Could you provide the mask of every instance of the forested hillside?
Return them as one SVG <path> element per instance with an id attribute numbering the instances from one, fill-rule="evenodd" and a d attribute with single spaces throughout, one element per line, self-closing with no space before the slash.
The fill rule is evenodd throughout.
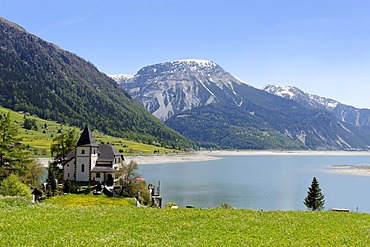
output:
<path id="1" fill-rule="evenodd" d="M 0 17 L 0 105 L 16 111 L 25 111 L 45 119 L 50 119 L 65 124 L 81 127 L 87 123 L 92 127 L 105 133 L 147 143 L 158 142 L 164 146 L 170 146 L 178 148 L 194 146 L 192 142 L 166 126 L 153 116 L 137 103 L 111 79 L 96 69 L 92 64 L 77 56 L 39 38 L 27 32 L 19 26 Z"/>

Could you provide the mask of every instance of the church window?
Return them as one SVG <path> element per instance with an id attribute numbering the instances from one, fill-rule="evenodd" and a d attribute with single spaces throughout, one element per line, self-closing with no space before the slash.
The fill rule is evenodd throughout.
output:
<path id="1" fill-rule="evenodd" d="M 81 172 L 84 172 L 85 169 L 83 168 L 85 168 L 83 163 L 81 166 Z"/>
<path id="2" fill-rule="evenodd" d="M 68 179 L 70 177 L 70 173 L 68 173 Z"/>

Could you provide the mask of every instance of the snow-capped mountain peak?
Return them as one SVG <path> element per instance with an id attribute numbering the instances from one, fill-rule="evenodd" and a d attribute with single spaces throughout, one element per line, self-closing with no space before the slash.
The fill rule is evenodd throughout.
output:
<path id="1" fill-rule="evenodd" d="M 135 76 L 124 74 L 112 74 L 108 75 L 109 77 L 115 81 L 116 81 L 117 84 L 122 84 L 120 83 L 125 82 L 130 80 Z"/>
<path id="2" fill-rule="evenodd" d="M 276 95 L 293 100 L 305 106 L 310 107 L 316 108 L 330 112 L 334 114 L 338 119 L 342 121 L 358 127 L 361 126 L 370 126 L 370 109 L 359 109 L 352 106 L 346 105 L 339 102 L 335 100 L 311 94 L 304 92 L 296 87 L 292 86 L 284 86 L 286 87 L 271 85 L 267 85 L 263 90 Z"/>
<path id="3" fill-rule="evenodd" d="M 340 104 L 339 102 L 331 99 L 311 94 L 303 92 L 303 91 L 298 88 L 294 86 L 285 86 L 267 85 L 263 90 L 281 97 L 294 100 L 300 103 L 308 106 L 313 107 L 329 110 L 333 110 L 336 106 Z"/>
<path id="4" fill-rule="evenodd" d="M 209 60 L 199 59 L 187 59 L 183 60 L 178 60 L 173 62 L 182 62 L 188 64 L 189 66 L 193 66 L 196 65 L 202 68 L 209 67 L 216 67 L 217 65 L 217 64 Z"/>

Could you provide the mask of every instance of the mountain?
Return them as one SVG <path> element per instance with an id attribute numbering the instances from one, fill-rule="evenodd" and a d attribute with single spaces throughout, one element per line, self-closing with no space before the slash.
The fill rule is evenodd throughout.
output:
<path id="1" fill-rule="evenodd" d="M 263 90 L 270 93 L 277 95 L 284 98 L 291 99 L 299 103 L 308 107 L 320 109 L 325 110 L 332 113 L 339 119 L 344 122 L 352 125 L 358 127 L 370 127 L 370 109 L 359 109 L 352 106 L 346 105 L 339 102 L 335 100 L 311 94 L 304 92 L 298 88 L 293 86 L 285 86 L 267 85 Z"/>
<path id="2" fill-rule="evenodd" d="M 349 150 L 368 149 L 369 139 L 365 138 L 369 134 L 364 130 L 360 130 L 338 119 L 326 110 L 305 106 L 293 100 L 283 98 L 253 87 L 236 78 L 212 61 L 192 59 L 168 62 L 147 66 L 139 70 L 134 77 L 120 84 L 133 98 L 139 102 L 149 111 L 162 120 L 169 126 L 191 139 L 207 147 L 237 148 L 244 149 L 309 149 L 332 150 Z"/>
<path id="3" fill-rule="evenodd" d="M 92 64 L 77 56 L 39 38 L 27 32 L 21 27 L 3 18 L 0 18 L 0 105 L 13 110 L 29 112 L 44 119 L 50 119 L 66 124 L 82 127 L 87 123 L 93 128 L 108 134 L 148 143 L 159 143 L 163 146 L 181 147 L 192 146 L 192 142 L 169 128 L 149 113 L 140 105 L 136 102 L 110 78 L 99 71 Z"/>
<path id="4" fill-rule="evenodd" d="M 234 90 L 233 86 L 242 84 L 244 83 L 223 70 L 220 66 L 211 61 L 194 59 L 192 60 L 182 60 L 158 64 L 145 67 L 139 70 L 135 76 L 128 80 L 126 79 L 120 84 L 130 95 L 140 103 L 155 116 L 163 121 L 167 120 L 170 117 L 184 111 L 197 107 L 219 102 L 230 101 L 241 105 L 241 99 Z"/>
<path id="5" fill-rule="evenodd" d="M 122 74 L 110 74 L 112 75 L 107 75 L 112 79 L 118 84 L 125 83 L 131 80 L 133 77 L 132 75 Z"/>

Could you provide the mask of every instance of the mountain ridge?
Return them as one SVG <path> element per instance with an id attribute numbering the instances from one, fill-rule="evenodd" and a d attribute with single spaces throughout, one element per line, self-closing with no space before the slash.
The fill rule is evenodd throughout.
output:
<path id="1" fill-rule="evenodd" d="M 312 94 L 307 93 L 294 86 L 284 86 L 268 85 L 263 88 L 264 92 L 265 91 L 276 95 L 284 98 L 288 98 L 308 107 L 318 108 L 333 113 L 336 117 L 342 121 L 350 124 L 356 127 L 370 127 L 370 109 L 363 108 L 361 109 L 349 105 L 343 104 L 338 101 L 328 98 Z"/>
<path id="2" fill-rule="evenodd" d="M 142 67 L 131 80 L 120 84 L 131 96 L 157 117 L 165 121 L 167 125 L 193 140 L 204 145 L 225 148 L 256 149 L 306 149 L 329 150 L 367 150 L 370 142 L 361 136 L 367 136 L 368 131 L 356 128 L 334 117 L 331 112 L 315 107 L 305 106 L 294 100 L 283 98 L 253 87 L 238 79 L 222 69 L 222 67 L 211 61 L 205 60 L 187 59 L 161 63 Z"/>
<path id="3" fill-rule="evenodd" d="M 97 69 L 93 64 L 42 39 L 25 31 L 17 25 L 2 18 L 0 24 L 0 105 L 16 111 L 25 111 L 45 119 L 49 119 L 75 126 L 82 127 L 87 123 L 93 128 L 110 135 L 122 137 L 147 143 L 160 143 L 164 146 L 182 147 L 195 145 L 192 142 L 166 126 L 148 112 L 140 105 L 132 99 L 130 95 L 119 87 L 116 82 Z"/>

